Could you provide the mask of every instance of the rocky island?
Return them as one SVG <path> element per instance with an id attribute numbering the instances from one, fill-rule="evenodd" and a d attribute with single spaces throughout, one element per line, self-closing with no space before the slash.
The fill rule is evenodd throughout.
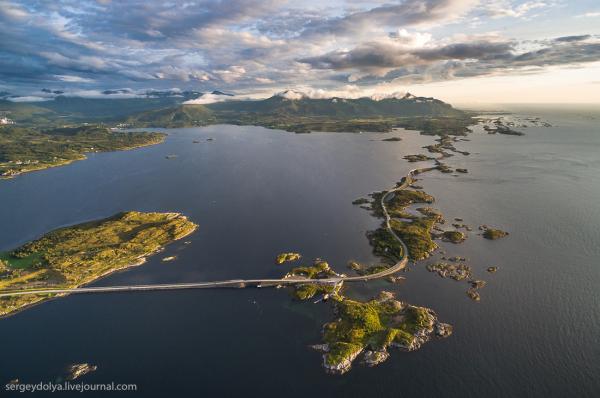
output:
<path id="1" fill-rule="evenodd" d="M 155 253 L 164 246 L 188 235 L 196 230 L 197 225 L 178 213 L 146 213 L 131 211 L 117 214 L 109 218 L 84 223 L 52 231 L 37 239 L 11 251 L 0 253 L 0 290 L 19 290 L 53 288 L 74 288 L 91 282 L 114 271 L 142 264 L 147 257 Z M 6 315 L 53 296 L 48 294 L 13 296 L 0 298 L 0 316 Z"/>
<path id="2" fill-rule="evenodd" d="M 393 347 L 406 351 L 417 350 L 423 344 L 433 337 L 446 337 L 450 335 L 453 327 L 439 321 L 435 313 L 428 308 L 415 306 L 394 299 L 393 294 L 388 292 L 382 292 L 375 298 L 366 302 L 355 301 L 338 295 L 333 296 L 335 300 L 335 312 L 337 319 L 323 326 L 323 343 L 313 347 L 323 352 L 323 366 L 328 372 L 341 374 L 348 371 L 357 357 L 363 353 L 363 362 L 371 367 L 384 361 L 389 357 L 388 348 Z"/>

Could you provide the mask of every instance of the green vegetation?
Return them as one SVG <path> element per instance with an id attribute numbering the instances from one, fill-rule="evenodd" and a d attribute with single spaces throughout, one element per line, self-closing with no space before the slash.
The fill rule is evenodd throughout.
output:
<path id="1" fill-rule="evenodd" d="M 444 337 L 450 334 L 451 326 L 439 323 L 433 311 L 426 308 L 409 305 L 395 300 L 390 292 L 381 292 L 377 298 L 366 302 L 361 302 L 344 298 L 338 298 L 335 309 L 337 320 L 324 325 L 323 332 L 323 339 L 326 345 L 324 357 L 324 365 L 327 370 L 338 373 L 342 373 L 350 369 L 352 363 L 356 356 L 365 350 L 380 352 L 385 352 L 390 345 L 407 350 L 415 350 L 423 343 L 428 340 L 435 330 L 435 334 Z M 377 363 L 385 359 L 388 355 L 380 355 Z"/>
<path id="2" fill-rule="evenodd" d="M 282 264 L 285 262 L 290 262 L 295 261 L 301 258 L 301 254 L 299 253 L 290 252 L 286 253 L 282 253 L 277 256 L 276 261 L 277 264 Z"/>
<path id="3" fill-rule="evenodd" d="M 178 213 L 154 213 L 124 212 L 103 220 L 89 222 L 55 230 L 10 252 L 0 254 L 0 290 L 13 290 L 55 288 L 72 288 L 89 283 L 113 271 L 143 263 L 146 257 L 154 253 L 163 246 L 188 235 L 196 229 L 197 225 Z M 43 300 L 45 296 L 27 296 L 0 297 L 0 316 L 5 315 L 31 304 Z"/>
<path id="4" fill-rule="evenodd" d="M 389 268 L 389 265 L 383 264 L 374 265 L 370 266 L 366 266 L 355 261 L 350 261 L 347 266 L 361 276 L 375 274 L 384 271 Z"/>
<path id="5" fill-rule="evenodd" d="M 178 127 L 195 126 L 202 126 L 217 123 L 217 119 L 208 108 L 202 105 L 183 105 L 173 108 L 167 108 L 148 111 L 131 118 L 125 122 L 130 123 L 138 127 L 155 127 L 162 126 L 174 128 Z"/>
<path id="6" fill-rule="evenodd" d="M 502 238 L 508 235 L 509 235 L 509 233 L 498 229 L 488 228 L 486 228 L 483 233 L 483 237 L 490 240 L 494 240 Z"/>
<path id="7" fill-rule="evenodd" d="M 402 158 L 412 163 L 415 162 L 431 160 L 434 159 L 424 154 L 414 154 L 410 155 L 407 155 Z"/>
<path id="8" fill-rule="evenodd" d="M 407 246 L 410 258 L 417 260 L 428 257 L 430 252 L 438 246 L 432 241 L 431 230 L 436 223 L 442 220 L 442 214 L 431 208 L 421 208 L 423 216 L 414 215 L 406 212 L 406 207 L 415 203 L 432 203 L 435 199 L 425 192 L 405 189 L 386 196 L 385 205 L 391 218 L 390 225 L 392 229 Z M 368 232 L 367 236 L 373 248 L 374 254 L 389 261 L 396 262 L 402 255 L 400 243 L 392 236 L 386 228 L 382 227 L 376 230 Z M 386 192 L 376 192 L 371 195 L 373 199 L 372 203 L 373 211 L 376 216 L 383 217 L 381 206 L 381 198 Z"/>
<path id="9" fill-rule="evenodd" d="M 454 243 L 456 244 L 461 243 L 466 239 L 466 235 L 462 232 L 453 230 L 449 231 L 443 231 L 442 236 L 443 240 Z"/>
<path id="10" fill-rule="evenodd" d="M 42 131 L 16 126 L 6 126 L 0 127 L 0 176 L 7 178 L 26 172 L 64 165 L 77 160 L 85 159 L 85 152 L 96 152 L 124 150 L 161 143 L 166 135 L 158 133 L 128 132 L 129 133 L 113 132 L 106 127 L 87 125 L 83 126 L 56 128 Z"/>
<path id="11" fill-rule="evenodd" d="M 366 198 L 359 198 L 353 201 L 352 202 L 353 205 L 361 205 L 370 203 L 370 200 Z"/>
<path id="12" fill-rule="evenodd" d="M 336 287 L 332 285 L 328 285 L 318 284 L 310 283 L 312 284 L 307 284 L 295 285 L 294 290 L 292 290 L 292 295 L 295 299 L 300 300 L 307 300 L 319 294 L 332 294 L 336 291 Z"/>
<path id="13" fill-rule="evenodd" d="M 343 132 L 388 132 L 395 128 L 406 128 L 421 131 L 425 134 L 442 134 L 464 135 L 474 120 L 464 112 L 455 109 L 439 100 L 424 98 L 388 99 L 377 101 L 368 98 L 350 99 L 308 99 L 291 100 L 278 96 L 274 96 L 268 99 L 249 101 L 227 101 L 204 105 L 183 105 L 135 114 L 126 119 L 127 123 L 137 126 L 170 127 L 199 126 L 218 123 L 242 125 L 254 125 L 300 133 L 308 133 L 312 131 Z M 388 141 L 398 141 L 392 138 Z"/>
<path id="14" fill-rule="evenodd" d="M 317 258 L 312 266 L 302 266 L 294 267 L 285 277 L 287 278 L 300 277 L 308 279 L 325 279 L 331 277 L 339 276 L 336 272 L 332 270 L 327 262 Z M 296 284 L 292 292 L 292 296 L 299 300 L 306 300 L 311 298 L 318 294 L 336 294 L 339 287 L 332 285 L 309 283 L 310 284 Z"/>
<path id="15" fill-rule="evenodd" d="M 403 256 L 403 250 L 402 246 L 394 236 L 385 228 L 379 228 L 375 230 L 367 232 L 367 237 L 373 249 L 373 254 L 381 258 L 385 261 L 391 264 L 397 263 Z"/>
<path id="16" fill-rule="evenodd" d="M 99 122 L 110 123 L 117 122 L 131 114 L 157 109 L 175 106 L 182 100 L 176 97 L 166 97 L 160 98 L 98 99 L 59 96 L 49 101 L 29 103 L 0 100 L 0 116 L 5 116 L 13 120 L 19 125 L 32 126 L 58 126 L 68 123 Z"/>
<path id="17" fill-rule="evenodd" d="M 431 230 L 437 221 L 437 217 L 431 217 L 427 216 L 421 217 L 416 217 L 412 216 L 412 221 L 401 221 L 396 219 L 392 219 L 391 226 L 394 231 L 404 242 L 408 248 L 409 257 L 415 260 L 427 258 L 431 252 L 437 248 L 431 237 Z"/>
<path id="18" fill-rule="evenodd" d="M 410 216 L 404 211 L 407 206 L 417 203 L 434 203 L 434 197 L 422 191 L 405 189 L 394 192 L 386 196 L 386 200 L 385 205 L 391 218 L 397 216 L 395 217 L 409 218 Z M 381 207 L 381 198 L 387 192 L 383 191 L 384 192 L 376 192 L 370 195 L 373 197 L 372 205 L 375 215 L 382 217 L 383 213 Z"/>
<path id="19" fill-rule="evenodd" d="M 0 99 L 0 116 L 6 116 L 23 126 L 58 126 L 65 123 L 91 122 L 96 123 L 123 123 L 139 127 L 182 127 L 201 126 L 218 123 L 244 125 L 256 125 L 300 133 L 315 131 L 346 132 L 388 132 L 395 128 L 403 128 L 417 130 L 430 135 L 465 135 L 473 121 L 470 115 L 436 99 L 410 96 L 401 99 L 391 98 L 377 101 L 369 98 L 347 99 L 342 98 L 289 100 L 277 95 L 267 99 L 247 101 L 233 100 L 204 105 L 185 105 L 181 103 L 201 93 L 190 92 L 181 96 L 155 96 L 144 98 L 116 99 L 94 99 L 59 96 L 50 101 L 31 103 L 16 103 Z"/>
<path id="20" fill-rule="evenodd" d="M 327 262 L 317 258 L 312 266 L 298 266 L 291 269 L 285 277 L 303 277 L 309 279 L 324 279 L 333 276 L 339 276 L 330 267 Z"/>

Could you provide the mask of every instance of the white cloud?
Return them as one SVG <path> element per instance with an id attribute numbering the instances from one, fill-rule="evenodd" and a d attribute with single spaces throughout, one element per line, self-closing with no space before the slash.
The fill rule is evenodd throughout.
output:
<path id="1" fill-rule="evenodd" d="M 550 6 L 549 3 L 541 1 L 530 1 L 517 5 L 513 5 L 509 0 L 496 0 L 494 1 L 489 1 L 482 6 L 486 13 L 493 18 L 511 17 L 516 18 L 520 18 L 526 16 L 531 11 L 537 9 L 545 8 Z"/>
<path id="2" fill-rule="evenodd" d="M 600 11 L 598 12 L 589 12 L 582 14 L 576 16 L 579 18 L 591 18 L 600 17 Z"/>
<path id="3" fill-rule="evenodd" d="M 47 97 L 33 96 L 22 96 L 18 97 L 12 97 L 8 98 L 10 101 L 15 102 L 39 102 L 51 100 L 52 98 Z"/>
<path id="4" fill-rule="evenodd" d="M 217 95 L 209 93 L 207 93 L 195 99 L 190 100 L 183 102 L 183 104 L 192 105 L 201 105 L 225 101 L 231 98 L 229 96 L 221 95 Z"/>
<path id="5" fill-rule="evenodd" d="M 72 83 L 93 83 L 95 80 L 74 75 L 54 75 L 55 78 L 63 82 Z"/>

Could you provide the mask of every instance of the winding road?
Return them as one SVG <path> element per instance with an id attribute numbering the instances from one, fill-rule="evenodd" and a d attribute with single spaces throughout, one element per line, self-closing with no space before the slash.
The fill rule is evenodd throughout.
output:
<path id="1" fill-rule="evenodd" d="M 279 279 L 252 279 L 248 280 L 238 279 L 208 282 L 140 285 L 85 287 L 66 289 L 42 289 L 20 290 L 0 292 L 0 297 L 47 294 L 68 294 L 91 293 L 127 292 L 138 291 L 175 290 L 213 288 L 244 288 L 250 286 L 260 287 L 267 286 L 287 286 L 297 284 L 336 284 L 347 282 L 365 281 L 382 278 L 391 275 L 404 269 L 408 262 L 408 249 L 406 245 L 397 235 L 391 227 L 390 223 L 391 219 L 385 204 L 388 195 L 407 188 L 412 182 L 413 175 L 419 172 L 418 168 L 409 171 L 402 183 L 387 191 L 381 198 L 381 206 L 385 220 L 386 228 L 400 244 L 402 248 L 402 258 L 394 265 L 380 272 L 368 275 L 358 276 L 343 276 L 320 279 L 311 279 L 296 277 L 291 277 Z"/>

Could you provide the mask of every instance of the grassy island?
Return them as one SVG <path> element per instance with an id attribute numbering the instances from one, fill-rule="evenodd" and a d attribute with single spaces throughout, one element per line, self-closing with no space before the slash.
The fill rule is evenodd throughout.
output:
<path id="1" fill-rule="evenodd" d="M 325 279 L 331 277 L 339 276 L 336 272 L 332 270 L 327 262 L 317 258 L 312 266 L 300 266 L 292 268 L 292 270 L 286 274 L 285 278 L 297 278 L 299 277 L 309 279 Z M 318 294 L 331 294 L 337 291 L 337 287 L 332 285 L 310 283 L 306 284 L 298 284 L 293 286 L 292 296 L 299 300 L 306 300 L 311 298 Z"/>
<path id="2" fill-rule="evenodd" d="M 466 239 L 466 235 L 463 232 L 459 231 L 452 230 L 448 231 L 444 231 L 442 234 L 442 239 L 445 241 L 451 242 L 456 244 L 461 243 Z"/>
<path id="3" fill-rule="evenodd" d="M 408 189 L 395 192 L 387 196 L 385 205 L 391 218 L 390 225 L 392 229 L 408 247 L 409 257 L 416 260 L 425 258 L 438 247 L 432 239 L 431 231 L 436 223 L 442 221 L 443 217 L 438 211 L 429 207 L 419 209 L 421 216 L 406 212 L 406 208 L 412 204 L 419 203 L 430 204 L 435 200 L 432 196 L 424 192 Z M 389 232 L 384 226 L 374 231 L 370 231 L 366 234 L 372 246 L 374 254 L 394 263 L 401 257 L 401 245 Z M 383 217 L 381 206 L 381 198 L 386 192 L 376 192 L 371 195 L 373 199 L 372 204 L 374 214 L 379 217 Z"/>
<path id="4" fill-rule="evenodd" d="M 14 290 L 56 288 L 74 288 L 91 282 L 114 271 L 143 263 L 146 257 L 154 253 L 165 245 L 189 235 L 196 229 L 197 225 L 178 213 L 144 213 L 131 211 L 118 214 L 109 218 L 85 223 L 52 231 L 37 239 L 9 252 L 0 253 L 0 290 Z M 0 298 L 0 316 L 16 311 L 24 307 L 46 299 L 49 295 L 26 295 Z"/>
<path id="5" fill-rule="evenodd" d="M 367 365 L 373 366 L 385 360 L 389 355 L 387 351 L 388 347 L 395 347 L 408 351 L 416 350 L 433 336 L 445 337 L 451 334 L 452 329 L 450 325 L 440 323 L 432 310 L 403 303 L 394 299 L 392 293 L 386 292 L 381 292 L 378 297 L 367 302 L 362 302 L 340 297 L 336 297 L 335 311 L 337 319 L 323 326 L 323 336 L 324 344 L 314 347 L 324 351 L 323 364 L 327 371 L 335 373 L 343 373 L 349 370 L 354 360 L 362 353 L 364 361 Z"/>
<path id="6" fill-rule="evenodd" d="M 483 237 L 490 240 L 494 240 L 502 238 L 508 235 L 509 235 L 509 233 L 498 229 L 489 228 L 485 228 L 483 233 Z"/>
<path id="7" fill-rule="evenodd" d="M 161 143 L 167 135 L 159 133 L 129 132 L 114 132 L 103 126 L 84 125 L 82 126 L 55 128 L 47 130 L 41 130 L 16 126 L 0 126 L 0 177 L 9 178 L 27 172 L 65 165 L 75 161 L 85 159 L 85 153 L 124 150 Z"/>
<path id="8" fill-rule="evenodd" d="M 359 263 L 355 261 L 350 261 L 347 266 L 354 271 L 359 275 L 362 276 L 376 274 L 384 271 L 390 267 L 386 264 L 380 264 L 367 266 L 363 264 Z"/>
<path id="9" fill-rule="evenodd" d="M 282 264 L 286 262 L 290 262 L 295 261 L 301 258 L 301 254 L 293 252 L 290 252 L 286 253 L 280 253 L 276 258 L 276 263 L 278 264 Z"/>
<path id="10" fill-rule="evenodd" d="M 417 162 L 430 160 L 434 159 L 424 154 L 412 154 L 410 155 L 406 155 L 402 158 L 412 163 L 415 162 Z"/>

